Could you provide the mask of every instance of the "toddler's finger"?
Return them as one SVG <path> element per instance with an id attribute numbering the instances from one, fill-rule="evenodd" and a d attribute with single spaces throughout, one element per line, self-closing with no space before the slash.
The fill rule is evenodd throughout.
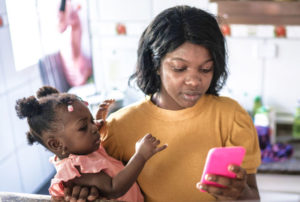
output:
<path id="1" fill-rule="evenodd" d="M 109 104 L 107 103 L 103 103 L 99 105 L 100 110 L 104 108 L 108 108 Z"/>
<path id="2" fill-rule="evenodd" d="M 155 140 L 153 144 L 156 146 L 160 144 L 160 140 L 157 139 L 156 142 Z"/>
<path id="3" fill-rule="evenodd" d="M 156 139 L 153 135 L 150 139 L 150 141 L 154 143 L 156 140 Z"/>
<path id="4" fill-rule="evenodd" d="M 155 149 L 155 153 L 159 152 L 167 148 L 169 146 L 166 144 L 164 145 L 163 145 Z"/>
<path id="5" fill-rule="evenodd" d="M 153 136 L 149 133 L 147 134 L 142 138 L 149 139 Z"/>

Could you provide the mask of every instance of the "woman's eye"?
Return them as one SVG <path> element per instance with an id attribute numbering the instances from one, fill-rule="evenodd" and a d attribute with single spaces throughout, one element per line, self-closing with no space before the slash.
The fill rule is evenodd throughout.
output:
<path id="1" fill-rule="evenodd" d="M 214 68 L 203 68 L 205 69 L 200 69 L 200 72 L 207 73 L 211 72 L 213 69 Z"/>
<path id="2" fill-rule="evenodd" d="M 178 72 L 182 72 L 187 68 L 185 67 L 172 67 L 173 71 Z"/>

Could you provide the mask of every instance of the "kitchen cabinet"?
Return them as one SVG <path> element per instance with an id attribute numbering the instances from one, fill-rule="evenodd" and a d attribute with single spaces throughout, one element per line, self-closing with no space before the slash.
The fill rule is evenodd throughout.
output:
<path id="1" fill-rule="evenodd" d="M 212 0 L 209 2 L 216 2 L 218 6 L 218 16 L 222 17 L 221 23 L 228 24 L 258 24 L 287 25 L 300 25 L 300 1 L 253 1 L 247 0 L 241 1 L 235 0 Z"/>

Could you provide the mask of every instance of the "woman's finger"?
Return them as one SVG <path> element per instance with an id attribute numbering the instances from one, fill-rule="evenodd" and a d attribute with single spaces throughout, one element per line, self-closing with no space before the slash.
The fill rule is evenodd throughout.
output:
<path id="1" fill-rule="evenodd" d="M 236 173 L 236 178 L 242 180 L 244 180 L 245 182 L 247 174 L 245 170 L 245 169 L 242 168 L 242 167 L 235 165 L 232 164 L 228 166 L 228 170 L 232 172 Z"/>
<path id="2" fill-rule="evenodd" d="M 81 186 L 74 186 L 72 192 L 72 194 L 70 200 L 72 202 L 76 202 L 79 197 L 81 188 Z"/>
<path id="3" fill-rule="evenodd" d="M 78 201 L 79 202 L 86 202 L 87 198 L 89 194 L 89 189 L 86 187 L 82 187 L 79 194 Z"/>
<path id="4" fill-rule="evenodd" d="M 91 201 L 92 201 L 96 200 L 99 196 L 99 192 L 97 188 L 93 186 L 92 188 L 91 186 L 90 192 L 88 196 L 88 200 Z"/>
<path id="5" fill-rule="evenodd" d="M 69 187 L 64 187 L 64 192 L 65 200 L 68 201 L 70 200 L 71 194 L 71 188 Z"/>

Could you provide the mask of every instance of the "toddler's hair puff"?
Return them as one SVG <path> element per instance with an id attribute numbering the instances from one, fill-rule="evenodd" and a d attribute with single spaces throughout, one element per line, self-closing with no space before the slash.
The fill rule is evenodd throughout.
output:
<path id="1" fill-rule="evenodd" d="M 59 92 L 58 90 L 50 86 L 46 86 L 39 88 L 39 89 L 36 94 L 37 94 L 37 98 L 40 98 L 45 97 L 49 95 L 56 94 L 60 93 Z"/>
<path id="2" fill-rule="evenodd" d="M 21 119 L 28 117 L 26 118 L 31 118 L 35 116 L 40 114 L 41 112 L 41 107 L 38 101 L 34 96 L 31 96 L 27 98 L 24 98 L 17 100 L 15 108 L 18 116 Z"/>

